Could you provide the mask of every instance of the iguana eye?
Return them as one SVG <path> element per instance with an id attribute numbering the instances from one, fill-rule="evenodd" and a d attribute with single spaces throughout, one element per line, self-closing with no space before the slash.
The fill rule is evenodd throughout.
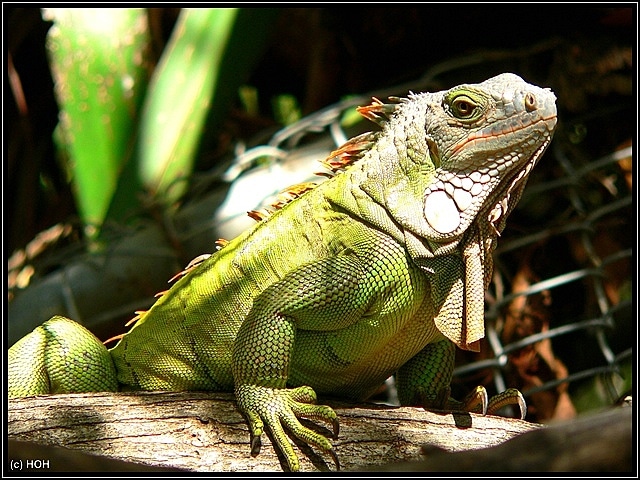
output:
<path id="1" fill-rule="evenodd" d="M 453 99 L 451 103 L 451 110 L 454 116 L 461 119 L 469 119 L 473 117 L 476 111 L 478 104 L 474 102 L 471 98 L 465 95 L 462 95 L 458 97 Z"/>

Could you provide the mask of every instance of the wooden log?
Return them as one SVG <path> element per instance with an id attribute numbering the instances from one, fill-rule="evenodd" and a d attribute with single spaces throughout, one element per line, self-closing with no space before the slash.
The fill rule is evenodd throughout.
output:
<path id="1" fill-rule="evenodd" d="M 250 456 L 248 427 L 238 410 L 231 394 L 192 392 L 171 393 L 159 392 L 137 392 L 133 393 L 94 393 L 41 396 L 10 400 L 8 406 L 8 439 L 21 442 L 10 444 L 9 461 L 28 460 L 43 454 L 39 448 L 29 452 L 29 444 L 60 446 L 110 458 L 151 466 L 194 471 L 246 472 L 281 471 L 282 464 L 265 434 L 261 453 L 255 457 Z M 337 410 L 341 426 L 339 438 L 331 440 L 344 470 L 382 465 L 421 458 L 421 445 L 426 444 L 451 452 L 495 446 L 525 432 L 538 429 L 540 425 L 508 418 L 461 413 L 435 413 L 412 407 L 395 407 L 371 404 L 356 405 L 323 400 Z M 335 469 L 330 456 L 297 442 L 302 471 Z M 47 462 L 51 471 L 75 471 L 73 462 L 57 458 Z M 318 425 L 318 430 L 330 437 L 328 427 Z M 115 463 L 112 471 L 123 471 L 123 464 Z M 102 464 L 99 471 L 106 471 L 108 467 Z M 314 429 L 314 422 L 303 421 Z"/>

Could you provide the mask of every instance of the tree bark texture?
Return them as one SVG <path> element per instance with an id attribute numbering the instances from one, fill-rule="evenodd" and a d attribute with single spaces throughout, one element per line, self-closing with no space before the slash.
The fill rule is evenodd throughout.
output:
<path id="1" fill-rule="evenodd" d="M 112 459 L 150 466 L 197 471 L 252 471 L 281 471 L 282 464 L 271 445 L 268 435 L 264 435 L 261 453 L 254 458 L 250 454 L 248 426 L 238 410 L 231 394 L 189 392 L 185 393 L 138 392 L 134 393 L 93 393 L 43 396 L 9 400 L 8 409 L 8 433 L 10 444 L 9 460 L 22 467 L 17 461 L 50 454 L 33 444 L 65 447 Z M 340 435 L 331 441 L 344 470 L 381 466 L 397 462 L 421 459 L 422 445 L 429 445 L 438 450 L 454 452 L 495 446 L 525 432 L 539 429 L 540 425 L 509 418 L 461 413 L 435 413 L 412 407 L 393 407 L 373 404 L 357 405 L 324 401 L 335 408 L 340 420 Z M 335 468 L 329 455 L 297 442 L 302 471 L 327 470 Z M 50 469 L 58 471 L 91 470 L 92 462 L 74 465 L 68 451 L 54 450 L 47 465 Z M 107 463 L 99 469 L 125 470 L 123 463 Z M 331 437 L 328 426 L 318 425 L 318 430 Z M 302 420 L 307 425 L 314 428 L 315 423 Z"/>

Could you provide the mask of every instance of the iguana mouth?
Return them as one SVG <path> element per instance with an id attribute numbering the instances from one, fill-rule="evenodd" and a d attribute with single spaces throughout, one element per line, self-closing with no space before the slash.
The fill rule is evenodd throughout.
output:
<path id="1" fill-rule="evenodd" d="M 482 129 L 472 133 L 453 146 L 451 151 L 453 156 L 458 153 L 463 149 L 467 147 L 474 142 L 494 138 L 498 138 L 513 134 L 526 129 L 533 128 L 542 123 L 547 124 L 547 132 L 553 131 L 557 118 L 557 114 L 550 114 L 546 115 L 540 115 L 539 118 L 532 122 L 518 125 L 512 125 L 513 129 L 506 125 L 494 124 L 487 128 Z M 510 121 L 521 120 L 521 116 L 510 119 L 500 123 L 506 123 Z"/>

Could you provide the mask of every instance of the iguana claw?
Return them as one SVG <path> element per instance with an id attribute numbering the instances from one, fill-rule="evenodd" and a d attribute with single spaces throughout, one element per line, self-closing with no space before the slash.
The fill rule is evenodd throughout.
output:
<path id="1" fill-rule="evenodd" d="M 336 467 L 336 469 L 338 472 L 341 468 L 340 462 L 338 457 L 334 450 L 332 448 L 328 453 L 330 454 L 333 460 Z"/>
<path id="2" fill-rule="evenodd" d="M 252 456 L 256 456 L 260 453 L 261 447 L 261 437 L 259 436 L 252 436 L 251 441 L 251 454 Z"/>
<path id="3" fill-rule="evenodd" d="M 339 419 L 336 416 L 336 418 L 332 420 L 333 438 L 338 438 L 340 429 Z"/>
<path id="4" fill-rule="evenodd" d="M 470 412 L 486 415 L 487 413 L 489 403 L 489 398 L 486 389 L 482 386 L 478 386 L 473 390 L 466 396 L 462 402 L 462 406 L 463 410 Z"/>

